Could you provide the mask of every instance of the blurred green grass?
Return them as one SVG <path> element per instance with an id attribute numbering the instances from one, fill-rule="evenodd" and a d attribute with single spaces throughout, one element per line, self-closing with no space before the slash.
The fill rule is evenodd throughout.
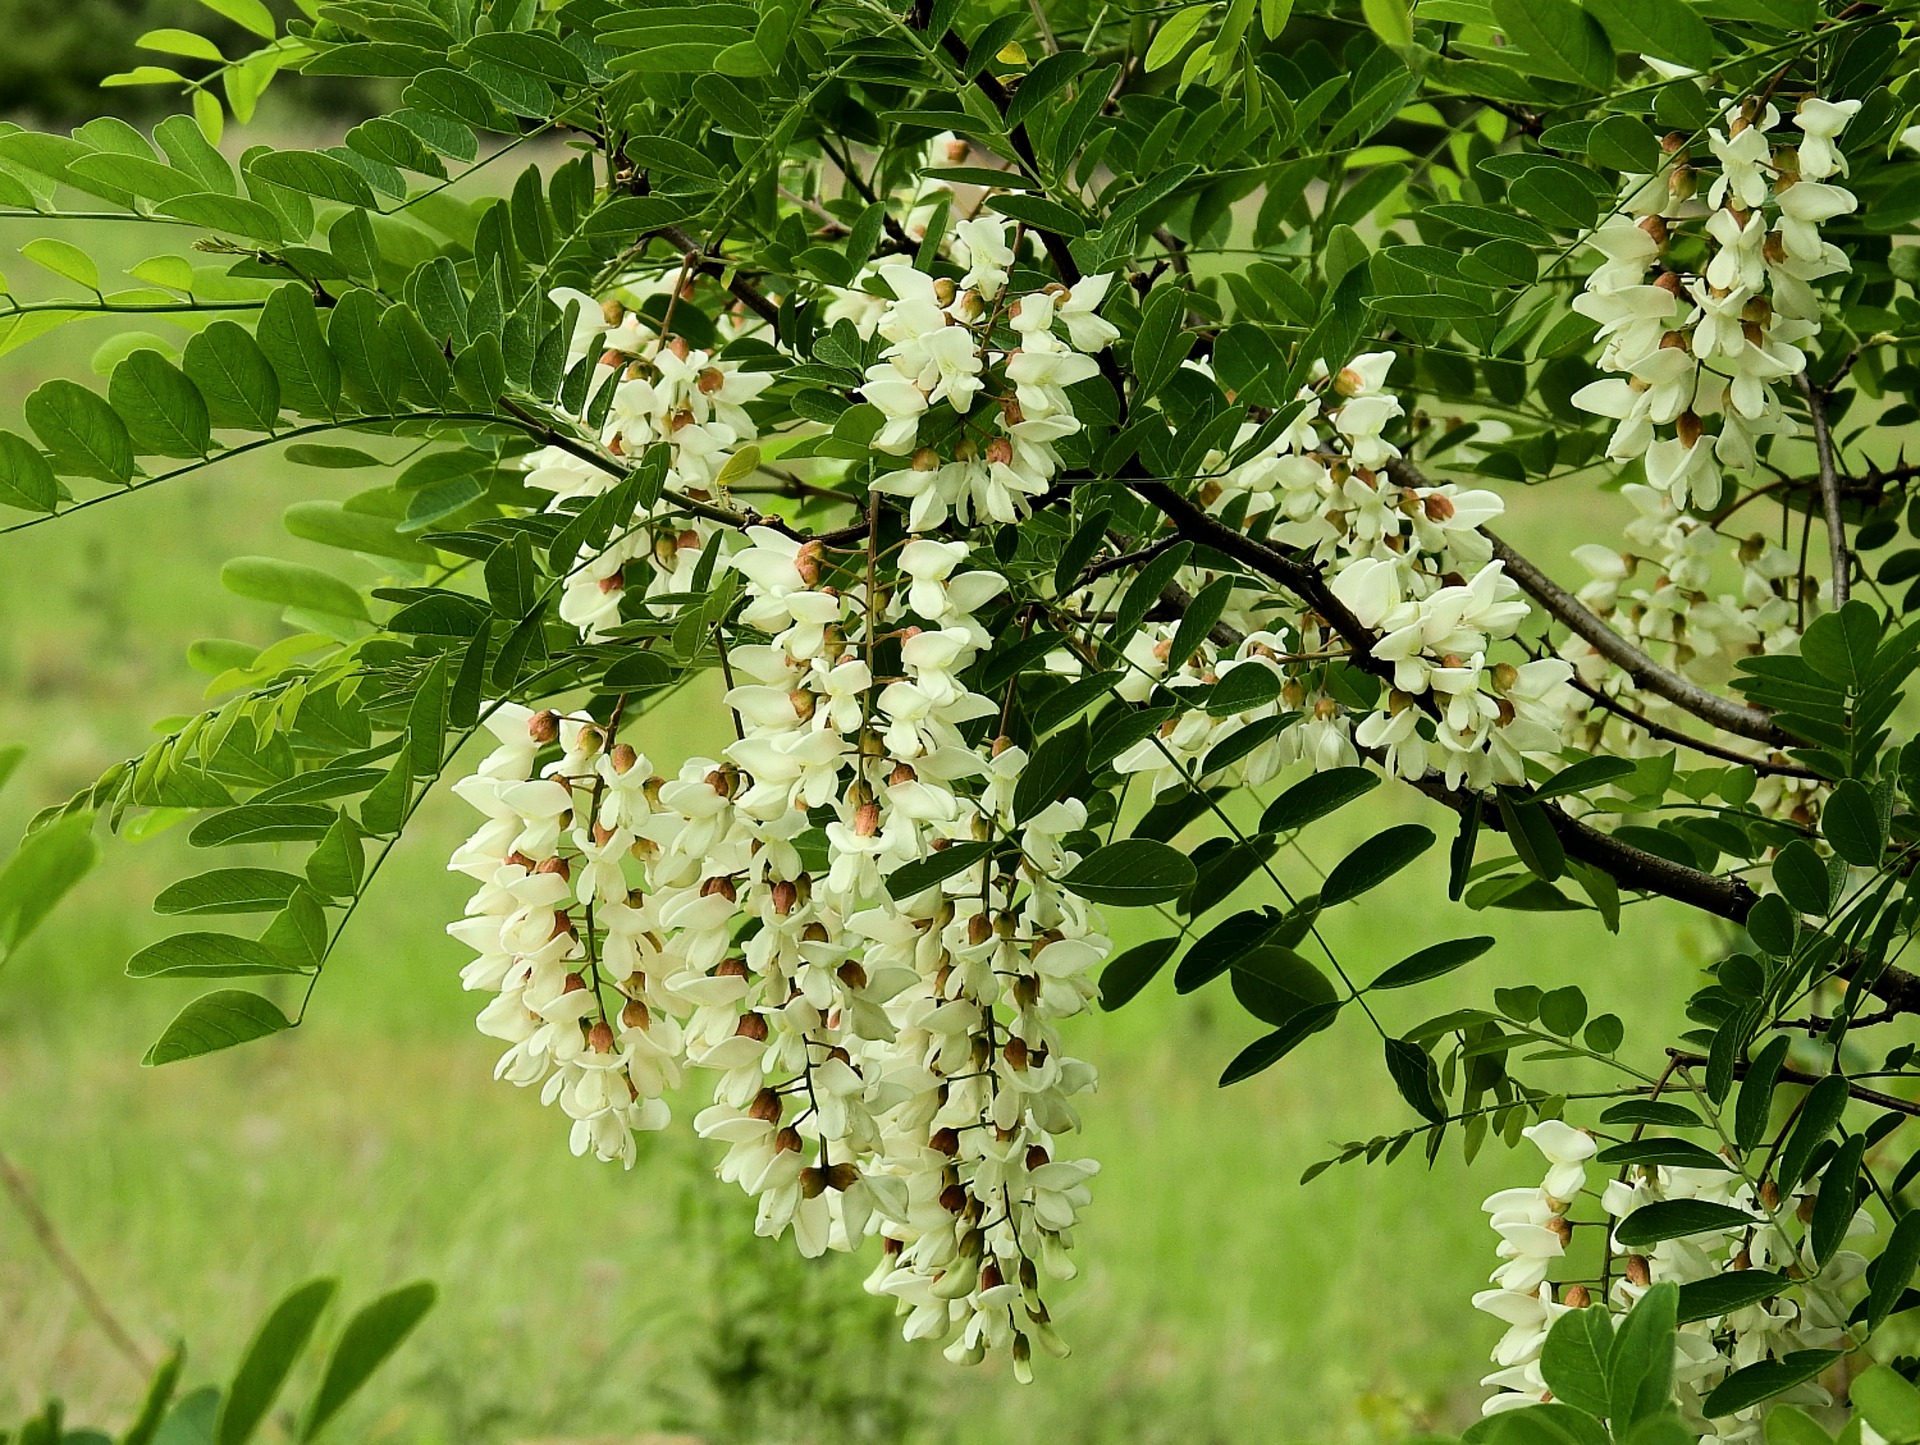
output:
<path id="1" fill-rule="evenodd" d="M 1466 1306 L 1493 1261 L 1478 1200 L 1535 1168 L 1494 1144 L 1467 1170 L 1454 1140 L 1431 1173 L 1411 1152 L 1394 1165 L 1344 1165 L 1299 1188 L 1300 1171 L 1347 1140 L 1408 1127 L 1370 1032 L 1350 1018 L 1268 1074 L 1223 1092 L 1218 1072 L 1260 1029 L 1216 986 L 1183 999 L 1161 978 L 1122 1013 L 1073 1021 L 1069 1037 L 1102 1071 L 1084 1137 L 1104 1166 L 1081 1235 L 1082 1280 L 1059 1291 L 1058 1324 L 1076 1352 L 1023 1389 L 997 1366 L 956 1371 L 926 1347 L 903 1345 L 858 1289 L 870 1259 L 798 1263 L 787 1245 L 751 1240 L 748 1202 L 704 1178 L 712 1157 L 679 1135 L 649 1141 L 633 1173 L 569 1156 L 562 1119 L 489 1076 L 497 1046 L 477 1035 L 456 977 L 463 951 L 440 932 L 465 891 L 442 865 L 466 822 L 456 801 L 436 797 L 379 881 L 323 979 L 305 1027 L 262 1044 L 153 1072 L 137 1066 L 146 1043 L 195 988 L 124 979 L 127 954 L 165 930 L 146 905 L 161 885 L 200 866 L 177 833 L 110 845 L 103 865 L 0 975 L 0 1147 L 29 1172 L 76 1254 L 142 1341 L 191 1340 L 190 1379 L 218 1379 L 271 1299 L 314 1272 L 340 1273 L 350 1300 L 420 1275 L 442 1285 L 442 1305 L 334 1437 L 408 1444 L 638 1437 L 667 1428 L 746 1445 L 817 1439 L 1209 1443 L 1392 1440 L 1470 1420 L 1495 1327 Z M 280 529 L 280 510 L 342 480 L 257 458 L 0 540 L 0 741 L 31 744 L 31 762 L 0 802 L 5 831 L 145 744 L 151 720 L 195 707 L 202 682 L 182 658 L 196 636 L 271 640 L 275 619 L 219 589 L 218 565 L 241 552 L 339 562 Z M 1382 999 L 1382 1022 L 1396 1030 L 1509 982 L 1578 983 L 1648 1044 L 1674 1019 L 1709 940 L 1703 925 L 1661 905 L 1630 906 L 1617 939 L 1590 914 L 1452 916 L 1432 859 L 1326 924 L 1328 942 L 1360 978 L 1437 939 L 1490 930 L 1500 946 L 1445 984 Z M 85 1417 L 125 1421 L 138 1383 L 92 1327 L 13 1212 L 0 1212 L 0 1419 L 59 1392 Z M 88 321 L 0 359 L 0 410 L 14 420 L 24 394 L 50 373 L 80 376 L 108 324 Z M 711 694 L 646 719 L 643 745 L 660 767 L 712 744 Z M 1551 559 L 1600 532 L 1603 519 L 1518 499 L 1512 532 Z M 116 227 L 85 238 L 123 264 L 190 237 L 184 231 Z M 1380 820 L 1359 810 L 1314 830 L 1312 858 L 1324 867 Z M 1445 831 L 1448 820 L 1401 789 L 1371 801 Z M 1151 915 L 1116 919 L 1122 945 L 1147 936 Z M 1311 888 L 1310 860 L 1283 854 L 1282 873 Z M 33 232 L 0 230 L 7 253 Z"/>

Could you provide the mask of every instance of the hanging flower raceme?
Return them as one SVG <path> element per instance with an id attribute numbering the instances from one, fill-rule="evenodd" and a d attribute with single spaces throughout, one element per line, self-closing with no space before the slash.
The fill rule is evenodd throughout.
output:
<path id="1" fill-rule="evenodd" d="M 1805 345 L 1819 334 L 1820 306 L 1812 284 L 1849 271 L 1846 255 L 1820 237 L 1819 225 L 1855 210 L 1855 197 L 1828 179 L 1847 170 L 1836 141 L 1861 102 L 1830 102 L 1809 95 L 1791 119 L 1800 136 L 1787 134 L 1778 108 L 1762 100 L 1723 99 L 1718 124 L 1708 129 L 1706 159 L 1673 147 L 1664 176 L 1628 176 L 1619 213 L 1584 238 L 1601 259 L 1574 308 L 1598 324 L 1602 369 L 1615 374 L 1575 393 L 1574 404 L 1617 423 L 1606 452 L 1614 461 L 1642 461 L 1648 483 L 1683 507 L 1711 511 L 1722 497 L 1725 475 L 1752 473 L 1765 439 L 1795 430 L 1780 398 L 1806 364 Z M 1684 232 L 1703 241 L 1709 258 L 1697 274 L 1668 265 Z M 1719 169 L 1702 175 L 1700 160 Z"/>

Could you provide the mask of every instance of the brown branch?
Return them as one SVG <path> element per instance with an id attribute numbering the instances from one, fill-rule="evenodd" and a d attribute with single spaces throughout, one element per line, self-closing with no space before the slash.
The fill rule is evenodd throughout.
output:
<path id="1" fill-rule="evenodd" d="M 1837 609 L 1849 600 L 1851 559 L 1847 546 L 1840 500 L 1840 483 L 1827 411 L 1829 394 L 1813 384 L 1804 371 L 1794 379 L 1807 403 L 1813 427 L 1818 463 L 1820 493 L 1829 537 L 1833 603 Z"/>
<path id="2" fill-rule="evenodd" d="M 143 1374 L 152 1372 L 155 1364 L 123 1326 L 65 1244 L 53 1222 L 36 1199 L 29 1180 L 4 1154 L 0 1154 L 0 1183 L 24 1219 L 32 1235 L 79 1298 L 84 1308 L 118 1351 Z"/>
<path id="3" fill-rule="evenodd" d="M 682 256 L 694 258 L 696 272 L 719 277 L 725 274 L 727 267 L 722 260 L 709 254 L 705 246 L 676 224 L 659 228 L 658 234 L 681 251 Z M 768 325 L 778 327 L 779 307 L 768 299 L 745 277 L 735 275 L 726 287 L 732 295 Z"/>
<path id="4" fill-rule="evenodd" d="M 1635 646 L 1529 560 L 1490 531 L 1483 530 L 1495 555 L 1515 582 L 1545 610 L 1622 669 L 1639 688 L 1662 697 L 1719 729 L 1779 748 L 1795 746 L 1799 741 L 1773 723 L 1768 713 L 1721 696 L 1664 667 Z M 1402 459 L 1388 463 L 1388 471 L 1401 486 L 1426 487 L 1433 485 L 1416 467 Z"/>
<path id="5" fill-rule="evenodd" d="M 1920 1104 L 1848 1081 L 1848 1091 L 1851 1097 L 1891 1112 L 1920 1117 Z M 1777 1077 L 1784 1081 L 1807 1086 L 1819 1083 L 1826 1076 L 1816 1075 L 1788 1066 L 1782 1066 Z M 1667 1053 L 1681 1067 L 1703 1066 L 1709 1062 L 1706 1056 L 1668 1048 Z M 1737 1061 L 1734 1066 L 1735 1078 L 1745 1078 L 1749 1067 L 1746 1061 Z"/>
<path id="6" fill-rule="evenodd" d="M 1711 742 L 1702 740 L 1658 722 L 1610 697 L 1587 683 L 1575 673 L 1569 680 L 1573 687 L 1599 706 L 1640 728 L 1651 737 L 1753 770 L 1758 774 L 1790 777 L 1823 783 L 1829 780 L 1812 770 L 1795 764 L 1753 758 Z"/>

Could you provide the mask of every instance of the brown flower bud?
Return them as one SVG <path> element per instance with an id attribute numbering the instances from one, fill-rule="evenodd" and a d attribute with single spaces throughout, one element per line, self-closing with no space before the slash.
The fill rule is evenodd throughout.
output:
<path id="1" fill-rule="evenodd" d="M 548 744 L 558 739 L 560 716 L 550 708 L 534 714 L 529 720 L 528 730 L 531 740 L 541 744 Z"/>
<path id="2" fill-rule="evenodd" d="M 800 1152 L 803 1148 L 803 1141 L 797 1130 L 791 1126 L 784 1126 L 777 1132 L 775 1139 L 776 1152 Z"/>
<path id="3" fill-rule="evenodd" d="M 808 1199 L 816 1198 L 826 1191 L 828 1180 L 827 1171 L 814 1165 L 801 1169 L 798 1181 L 802 1197 Z"/>
<path id="4" fill-rule="evenodd" d="M 939 1152 L 951 1157 L 957 1155 L 959 1148 L 959 1137 L 957 1131 L 951 1127 L 943 1127 L 933 1133 L 929 1140 L 929 1146 Z"/>
<path id="5" fill-rule="evenodd" d="M 947 1185 L 938 1196 L 939 1205 L 948 1212 L 957 1215 L 965 1211 L 969 1201 L 967 1193 L 962 1185 L 956 1183 Z"/>
<path id="6" fill-rule="evenodd" d="M 1649 1260 L 1642 1256 L 1636 1254 L 1627 1256 L 1624 1269 L 1626 1279 L 1632 1284 L 1638 1287 L 1648 1287 L 1651 1283 Z"/>
<path id="7" fill-rule="evenodd" d="M 750 1012 L 742 1015 L 736 1028 L 736 1035 L 751 1039 L 756 1042 L 765 1042 L 769 1033 L 768 1025 L 764 1017 L 757 1013 Z"/>
<path id="8" fill-rule="evenodd" d="M 785 917 L 790 914 L 798 899 L 798 889 L 792 881 L 783 879 L 775 883 L 770 891 L 770 900 L 777 916 Z"/>
<path id="9" fill-rule="evenodd" d="M 588 1044 L 593 1051 L 600 1054 L 611 1053 L 614 1047 L 614 1037 L 612 1028 L 602 1019 L 594 1024 L 588 1032 Z"/>
<path id="10" fill-rule="evenodd" d="M 650 1012 L 644 1002 L 637 998 L 631 998 L 623 1006 L 620 1016 L 622 1026 L 628 1029 L 646 1030 L 650 1028 Z"/>
<path id="11" fill-rule="evenodd" d="M 1677 436 L 1687 448 L 1691 449 L 1703 434 L 1704 429 L 1701 419 L 1691 410 L 1681 412 L 1674 422 Z"/>
<path id="12" fill-rule="evenodd" d="M 583 976 L 578 973 L 570 973 L 565 976 L 563 987 L 563 993 L 570 994 L 576 992 L 584 991 L 588 986 Z"/>
<path id="13" fill-rule="evenodd" d="M 782 1117 L 783 1103 L 779 1094 L 772 1087 L 763 1087 L 756 1095 L 748 1109 L 749 1117 L 768 1124 L 777 1125 Z"/>
<path id="14" fill-rule="evenodd" d="M 880 826 L 879 810 L 876 803 L 868 802 L 856 807 L 853 828 L 856 837 L 872 837 L 878 833 Z"/>
<path id="15" fill-rule="evenodd" d="M 609 752 L 609 759 L 615 771 L 623 775 L 632 769 L 638 761 L 638 754 L 630 744 L 618 743 Z"/>
<path id="16" fill-rule="evenodd" d="M 563 910 L 555 911 L 552 929 L 548 938 L 558 938 L 564 935 L 577 935 L 577 930 L 569 914 Z"/>
<path id="17" fill-rule="evenodd" d="M 1569 1308 L 1578 1309 L 1587 1308 L 1591 1303 L 1591 1294 L 1584 1285 L 1575 1284 L 1567 1287 L 1563 1294 L 1561 1302 Z"/>
<path id="18" fill-rule="evenodd" d="M 1024 1040 L 1016 1036 L 1009 1039 L 1003 1050 L 1003 1057 L 1008 1066 L 1018 1071 L 1024 1071 L 1028 1065 L 1028 1049 Z"/>
<path id="19" fill-rule="evenodd" d="M 712 977 L 749 977 L 749 969 L 744 959 L 737 957 L 721 960 L 712 971 Z"/>
<path id="20" fill-rule="evenodd" d="M 1427 494 L 1421 501 L 1421 507 L 1428 519 L 1437 522 L 1443 522 L 1450 519 L 1455 515 L 1456 509 L 1454 502 L 1445 495 L 1436 492 Z"/>
<path id="21" fill-rule="evenodd" d="M 626 585 L 623 570 L 616 568 L 613 572 L 598 581 L 598 590 L 604 595 L 624 590 Z"/>
<path id="22" fill-rule="evenodd" d="M 844 986 L 851 990 L 857 991 L 865 988 L 869 981 L 867 973 L 859 962 L 849 959 L 840 966 L 836 972 L 836 976 Z"/>
<path id="23" fill-rule="evenodd" d="M 857 1166 L 850 1162 L 845 1161 L 832 1165 L 826 1172 L 826 1181 L 827 1187 L 837 1192 L 844 1192 L 860 1182 L 860 1176 Z"/>
<path id="24" fill-rule="evenodd" d="M 1004 437 L 995 437 L 988 442 L 985 453 L 987 461 L 991 464 L 1007 465 L 1013 461 L 1013 449 L 1010 441 Z"/>

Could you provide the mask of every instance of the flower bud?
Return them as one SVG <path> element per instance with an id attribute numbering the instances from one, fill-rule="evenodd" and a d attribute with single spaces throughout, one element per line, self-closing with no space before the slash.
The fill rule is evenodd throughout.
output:
<path id="1" fill-rule="evenodd" d="M 800 1152 L 803 1148 L 803 1141 L 797 1130 L 791 1126 L 784 1126 L 777 1132 L 775 1139 L 775 1152 Z"/>
<path id="2" fill-rule="evenodd" d="M 828 1180 L 827 1171 L 816 1166 L 809 1166 L 801 1170 L 798 1181 L 802 1198 L 814 1199 L 826 1191 Z"/>
<path id="3" fill-rule="evenodd" d="M 683 337 L 676 335 L 668 340 L 668 349 L 677 359 L 685 360 L 690 353 L 690 345 Z"/>
<path id="4" fill-rule="evenodd" d="M 861 1177 L 856 1165 L 847 1160 L 833 1165 L 826 1172 L 826 1183 L 828 1188 L 838 1192 L 844 1192 L 859 1183 Z"/>
<path id="5" fill-rule="evenodd" d="M 836 976 L 844 986 L 851 990 L 857 991 L 866 987 L 869 981 L 867 973 L 858 961 L 849 959 L 841 965 L 836 972 Z"/>
<path id="6" fill-rule="evenodd" d="M 1014 453 L 1011 443 L 1007 438 L 997 436 L 990 440 L 985 450 L 986 460 L 991 464 L 1007 465 L 1012 462 Z"/>
<path id="7" fill-rule="evenodd" d="M 588 1045 L 595 1053 L 604 1054 L 612 1053 L 614 1046 L 614 1037 L 612 1028 L 602 1019 L 594 1024 L 588 1032 Z"/>
<path id="8" fill-rule="evenodd" d="M 1441 522 L 1449 520 L 1455 515 L 1456 509 L 1454 502 L 1448 496 L 1435 492 L 1426 495 L 1421 501 L 1421 506 L 1427 518 L 1432 521 Z"/>
<path id="9" fill-rule="evenodd" d="M 771 890 L 771 902 L 777 916 L 785 917 L 790 914 L 798 899 L 798 889 L 793 882 L 784 879 L 775 883 Z"/>
<path id="10" fill-rule="evenodd" d="M 1690 450 L 1700 438 L 1704 430 L 1702 422 L 1698 415 L 1689 410 L 1681 413 L 1675 420 L 1676 437 Z"/>
<path id="11" fill-rule="evenodd" d="M 924 473 L 936 470 L 941 466 L 941 460 L 937 452 L 930 447 L 923 446 L 913 452 L 910 464 L 913 470 Z"/>
<path id="12" fill-rule="evenodd" d="M 876 835 L 880 828 L 880 819 L 878 805 L 872 802 L 860 804 L 855 813 L 853 831 L 856 837 L 871 837 Z"/>
<path id="13" fill-rule="evenodd" d="M 744 959 L 737 957 L 721 960 L 712 971 L 712 977 L 749 977 L 748 967 Z"/>
<path id="14" fill-rule="evenodd" d="M 650 1012 L 644 1002 L 637 998 L 630 998 L 623 1006 L 620 1016 L 621 1023 L 624 1028 L 644 1031 L 650 1028 Z"/>
<path id="15" fill-rule="evenodd" d="M 559 715 L 550 708 L 534 714 L 528 721 L 528 730 L 530 738 L 537 743 L 546 744 L 554 742 L 559 736 Z"/>
<path id="16" fill-rule="evenodd" d="M 756 1042 L 765 1042 L 769 1033 L 767 1021 L 761 1014 L 750 1012 L 741 1016 L 736 1029 L 736 1036 L 746 1037 Z"/>
<path id="17" fill-rule="evenodd" d="M 944 1127 L 931 1134 L 929 1141 L 929 1147 L 950 1157 L 958 1154 L 960 1143 L 957 1131 L 951 1127 Z"/>
<path id="18" fill-rule="evenodd" d="M 1563 1294 L 1561 1303 L 1572 1309 L 1586 1309 L 1591 1303 L 1591 1294 L 1584 1285 L 1574 1284 L 1567 1287 Z"/>
<path id="19" fill-rule="evenodd" d="M 622 569 L 616 568 L 613 572 L 598 581 L 598 590 L 604 595 L 624 590 L 626 585 Z"/>
<path id="20" fill-rule="evenodd" d="M 748 1116 L 758 1121 L 777 1126 L 782 1116 L 783 1104 L 779 1094 L 772 1087 L 763 1087 L 756 1095 L 748 1109 Z"/>
<path id="21" fill-rule="evenodd" d="M 571 972 L 565 976 L 563 987 L 563 993 L 568 994 L 584 991 L 588 986 L 582 975 L 576 972 Z"/>
<path id="22" fill-rule="evenodd" d="M 1646 1257 L 1636 1254 L 1628 1255 L 1625 1261 L 1624 1272 L 1628 1282 L 1638 1287 L 1648 1287 L 1651 1283 L 1650 1266 Z"/>

